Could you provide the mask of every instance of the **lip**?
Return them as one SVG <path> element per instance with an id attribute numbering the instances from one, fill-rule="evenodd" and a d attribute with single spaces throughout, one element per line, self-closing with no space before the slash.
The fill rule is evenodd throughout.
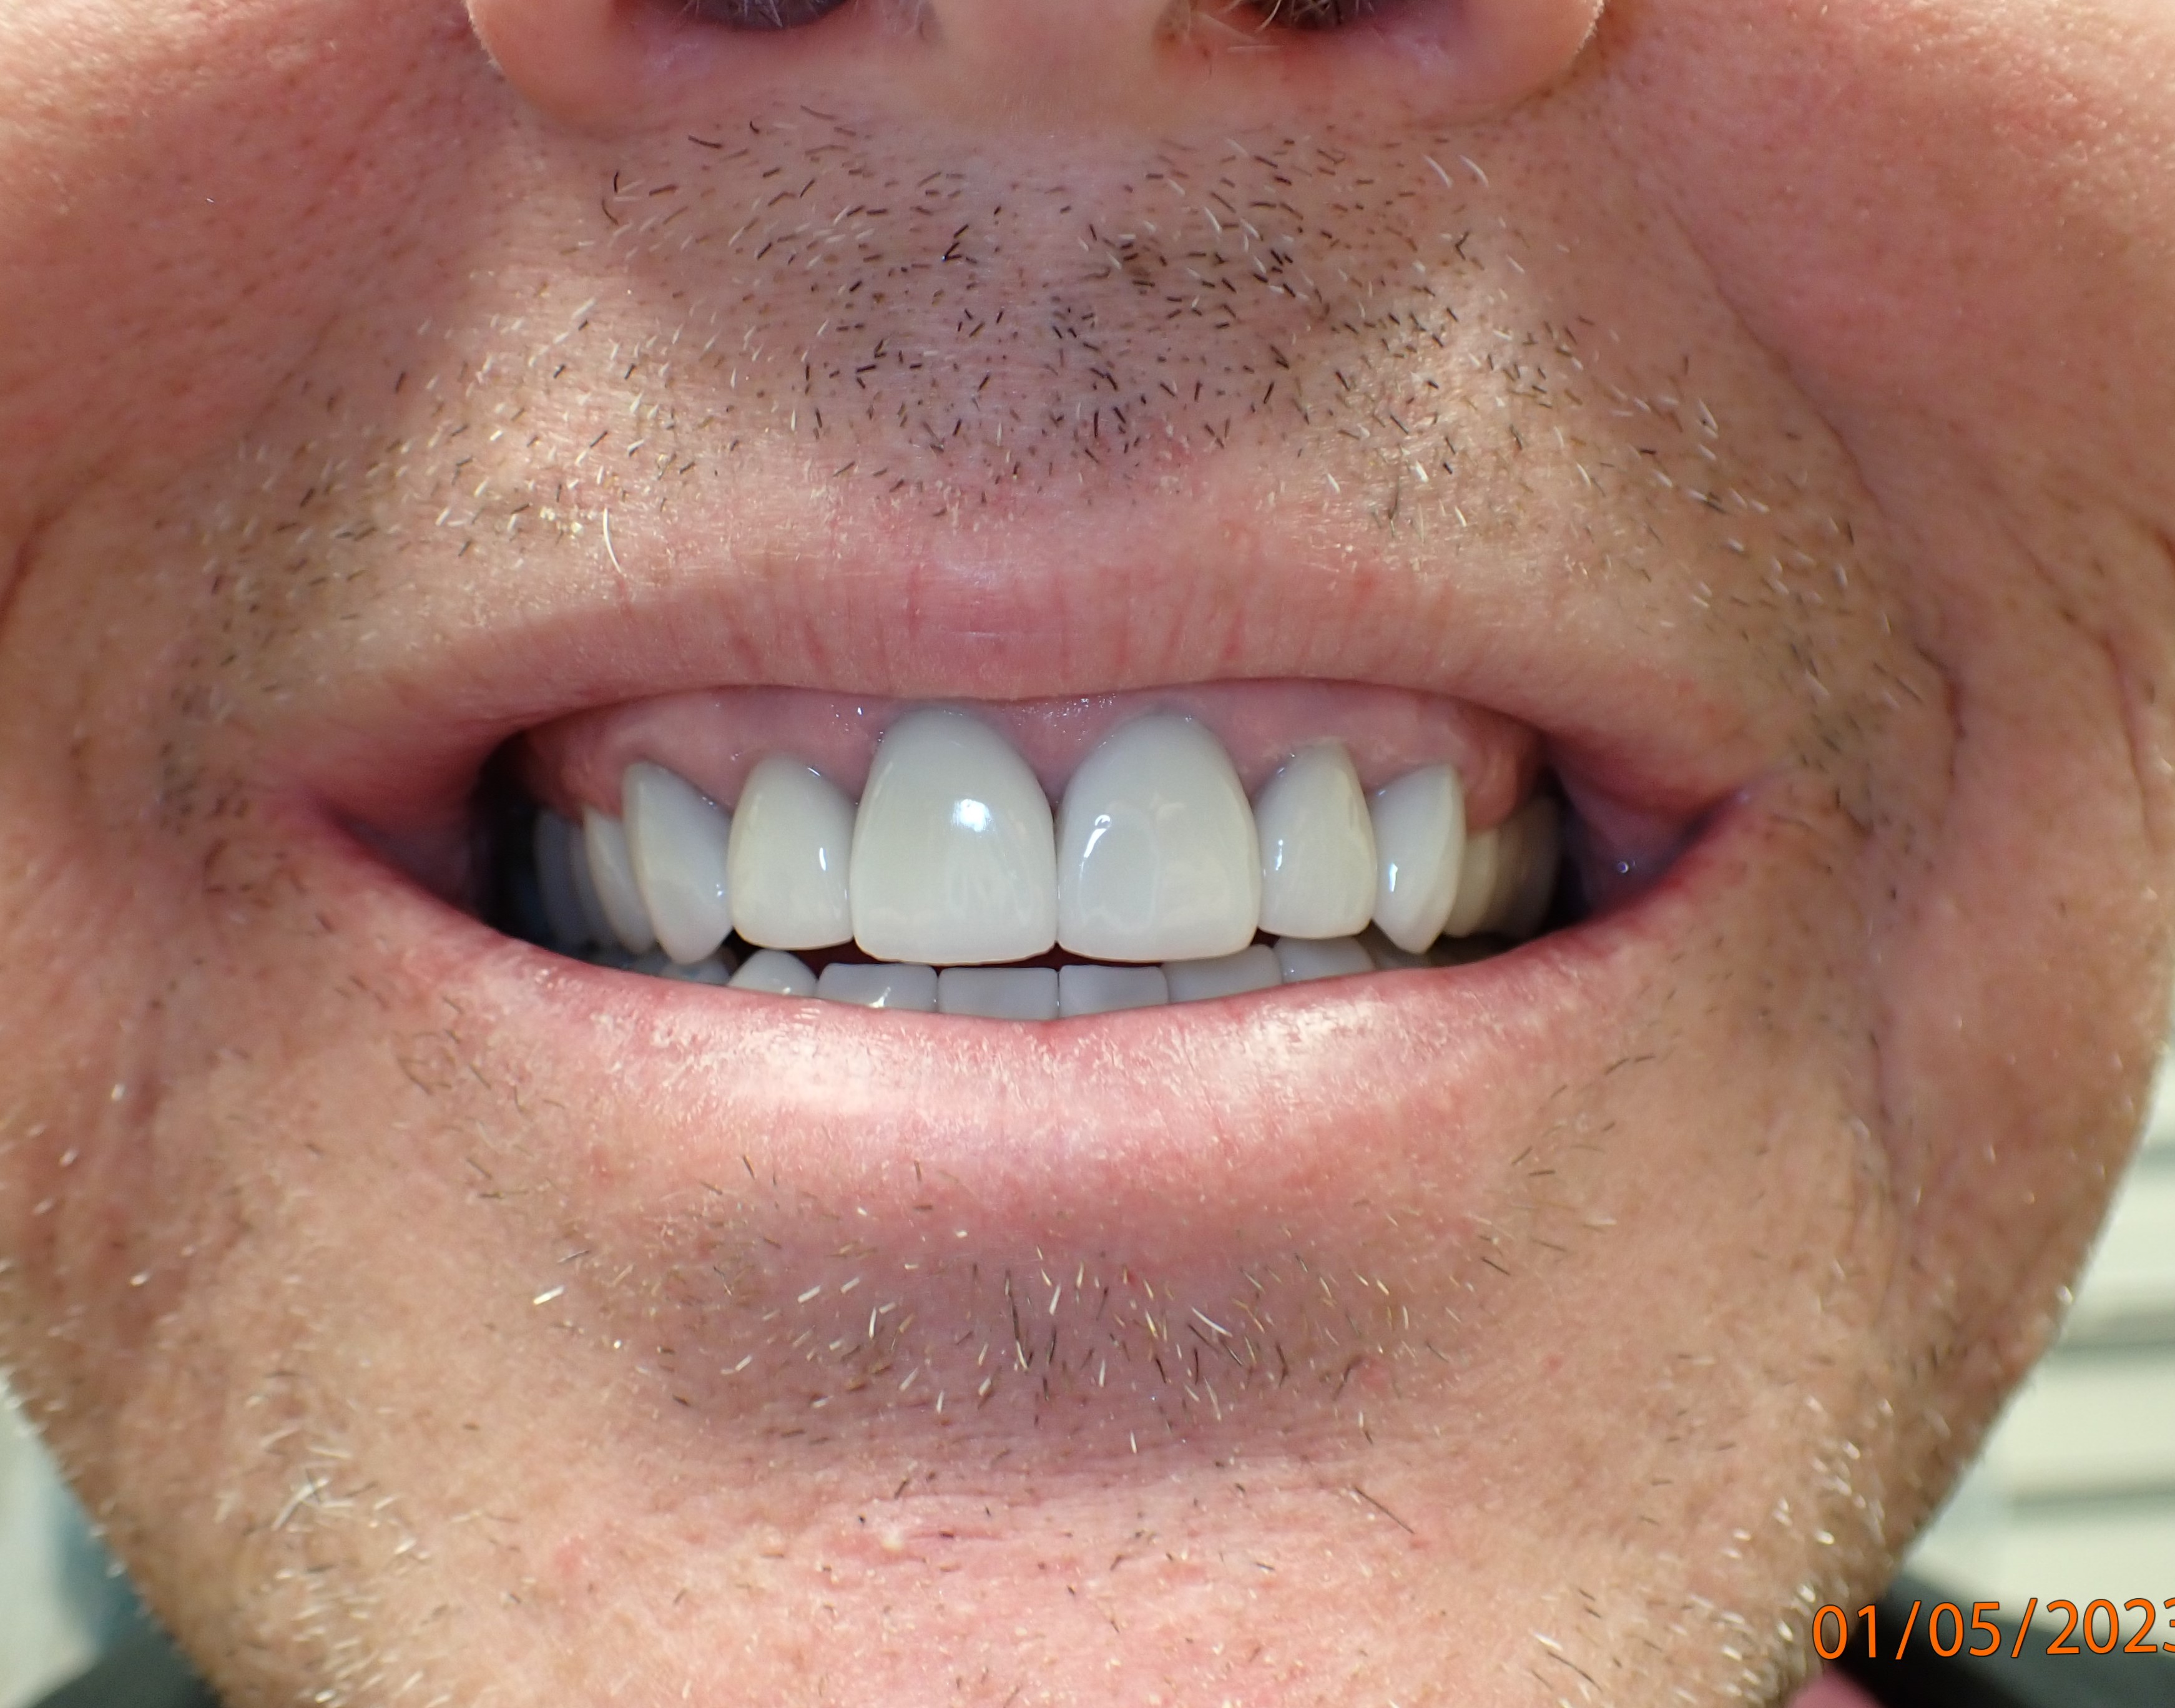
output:
<path id="1" fill-rule="evenodd" d="M 1482 1171 L 1503 1166 L 1489 1137 L 1530 1126 L 1537 1103 L 1586 1073 L 1748 857 L 1763 755 L 1750 718 L 1663 650 L 1621 645 L 1597 598 L 1592 615 L 1535 598 L 1527 575 L 1354 559 L 1310 528 L 1270 534 L 1195 496 L 1192 505 L 1142 504 L 1125 540 L 1054 507 L 959 537 L 925 519 L 832 518 L 819 543 L 804 517 L 741 532 L 729 550 L 698 552 L 685 527 L 615 526 L 611 551 L 570 552 L 478 571 L 458 620 L 387 659 L 366 645 L 276 725 L 271 803 L 367 941 L 459 1013 L 552 1076 L 562 1112 L 527 1141 L 566 1191 L 570 1221 L 630 1251 L 680 1242 L 665 1227 L 717 1210 L 732 1233 L 690 1236 L 790 1308 L 807 1288 L 843 1284 L 839 1218 L 865 1261 L 910 1268 L 953 1239 L 981 1266 L 1101 1252 L 1215 1309 L 1234 1267 L 1266 1244 L 1364 1250 L 1345 1237 L 1354 1206 L 1408 1206 L 1399 1250 L 1469 1250 Z M 694 689 L 771 685 L 953 701 L 1107 693 L 1182 681 L 1285 677 L 1382 683 L 1459 697 L 1532 725 L 1580 814 L 1700 832 L 1661 879 L 1587 919 L 1480 964 L 1288 987 L 1238 999 L 1031 1026 L 864 1011 L 644 979 L 581 964 L 496 934 L 399 873 L 364 845 L 464 836 L 478 770 L 513 735 L 584 708 Z M 740 1404 L 724 1375 L 689 1373 L 697 1400 Z"/>
<path id="2" fill-rule="evenodd" d="M 978 535 L 867 513 L 745 527 L 723 552 L 697 543 L 732 534 L 724 514 L 659 523 L 615 515 L 607 551 L 601 506 L 575 549 L 484 571 L 448 567 L 459 607 L 422 618 L 438 630 L 426 648 L 355 646 L 325 691 L 286 703 L 266 756 L 278 781 L 390 839 L 453 831 L 484 761 L 513 735 L 583 710 L 690 691 L 770 686 L 910 699 L 975 701 L 1104 695 L 1189 683 L 1289 678 L 1385 685 L 1462 700 L 1538 729 L 1550 764 L 1580 809 L 1641 823 L 1684 825 L 1740 787 L 1770 761 L 1746 713 L 1681 659 L 1622 643 L 1602 599 L 1579 605 L 1537 589 L 1530 565 L 1493 566 L 1470 576 L 1456 557 L 1420 570 L 1386 557 L 1359 558 L 1311 513 L 1275 532 L 1212 492 L 1134 506 L 1120 536 L 1108 518 L 1023 513 Z"/>
<path id="3" fill-rule="evenodd" d="M 1669 959 L 1755 868 L 1771 815 L 1754 792 L 1724 805 L 1679 863 L 1631 903 L 1480 963 L 1298 985 L 1218 1001 L 1035 1026 L 870 1011 L 654 980 L 577 962 L 497 934 L 391 875 L 332 821 L 312 812 L 292 827 L 322 869 L 312 887 L 480 1036 L 512 1038 L 554 1081 L 513 1089 L 557 1108 L 523 1136 L 521 1154 L 557 1186 L 567 1244 L 620 1256 L 669 1251 L 673 1296 L 641 1306 L 648 1333 L 681 1350 L 671 1391 L 711 1420 L 806 1407 L 812 1389 L 800 1343 L 841 1345 L 887 1296 L 946 1322 L 989 1317 L 940 1293 L 996 1277 L 1122 1276 L 1163 1309 L 1212 1322 L 1270 1253 L 1304 1253 L 1360 1276 L 1370 1309 L 1398 1313 L 1409 1336 L 1451 1345 L 1463 1332 L 1440 1280 L 1489 1261 L 1483 1209 L 1507 1165 L 1501 1141 L 1612 1060 Z M 618 1337 L 634 1319 L 585 1272 L 513 1275 L 509 1285 Z M 1255 1399 L 1310 1427 L 1326 1424 L 1322 1349 L 1290 1347 L 1316 1385 L 1261 1380 Z M 730 1360 L 764 1304 L 800 1334 L 768 1348 L 778 1380 L 740 1380 Z M 1111 1451 L 1137 1451 L 1141 1421 L 1165 1403 L 1145 1390 L 1084 1422 Z M 915 1399 L 970 1392 L 980 1368 L 961 1351 Z M 730 1302 L 740 1309 L 738 1334 L 703 1325 Z M 1245 1372 L 1213 1403 L 1222 1423 Z"/>

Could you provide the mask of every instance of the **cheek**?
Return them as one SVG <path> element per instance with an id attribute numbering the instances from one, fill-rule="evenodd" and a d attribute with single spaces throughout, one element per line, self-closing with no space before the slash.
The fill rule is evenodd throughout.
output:
<path id="1" fill-rule="evenodd" d="M 415 208 L 452 194 L 474 162 L 475 113 L 494 111 L 491 74 L 458 14 L 434 5 L 277 4 L 131 8 L 126 29 L 93 23 L 68 57 L 19 41 L 8 55 L 22 89 L 0 69 L 0 103 L 21 118 L 8 136 L 8 179 L 19 191 L 0 211 L 0 250 L 39 261 L 0 280 L 0 315 L 12 328 L 9 351 L 0 355 L 0 447 L 12 471 L 0 518 L 13 539 L 41 520 L 29 504 L 111 470 L 117 458 L 155 474 L 228 439 L 280 381 L 302 364 L 362 279 L 387 296 L 422 293 L 431 276 L 415 266 Z"/>

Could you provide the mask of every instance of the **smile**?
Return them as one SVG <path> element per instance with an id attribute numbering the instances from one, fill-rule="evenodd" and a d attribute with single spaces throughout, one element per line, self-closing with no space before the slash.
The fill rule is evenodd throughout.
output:
<path id="1" fill-rule="evenodd" d="M 1542 784 L 1532 732 L 1439 697 L 1354 685 L 1252 683 L 993 706 L 914 705 L 772 689 L 669 697 L 568 718 L 523 740 L 519 767 L 542 806 L 528 836 L 512 835 L 492 887 L 517 935 L 597 962 L 692 982 L 862 1006 L 1043 1022 L 1232 995 L 1288 984 L 1483 958 L 1576 909 L 1576 881 L 1565 881 L 1559 800 Z"/>

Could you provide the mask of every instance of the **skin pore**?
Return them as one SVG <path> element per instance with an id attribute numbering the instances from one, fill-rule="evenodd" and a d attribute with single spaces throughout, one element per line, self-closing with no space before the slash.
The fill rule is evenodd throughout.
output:
<path id="1" fill-rule="evenodd" d="M 2175 16 L 2156 0 L 1626 0 L 1607 9 L 1421 1 L 1332 32 L 1003 0 L 863 4 L 775 36 L 604 0 L 16 1 L 0 40 L 0 1362 L 150 1602 L 233 1702 L 1524 1703 L 1779 1700 L 1804 1677 L 1810 1608 L 1876 1586 L 2046 1336 L 2135 1129 L 2168 983 L 2169 645 L 2175 641 Z M 1538 729 L 1576 802 L 1625 842 L 1688 826 L 1682 858 L 1594 917 L 1500 960 L 1055 1028 L 808 1009 L 576 967 L 459 912 L 477 770 L 523 729 L 648 695 L 762 684 L 963 702 L 1301 677 L 1393 685 L 1462 698 Z"/>

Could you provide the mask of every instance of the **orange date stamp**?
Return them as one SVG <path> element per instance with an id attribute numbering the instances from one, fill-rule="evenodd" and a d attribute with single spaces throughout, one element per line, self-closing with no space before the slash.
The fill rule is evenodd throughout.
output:
<path id="1" fill-rule="evenodd" d="M 2049 1656 L 2175 1653 L 2175 1596 L 2159 1602 L 2139 1596 L 2118 1602 L 2104 1597 L 2080 1604 L 2069 1599 L 2052 1599 L 2044 1604 L 2049 1622 L 2034 1628 L 2042 1604 L 2031 1597 L 2012 1636 L 1999 1623 L 2003 1603 L 1993 1601 L 1959 1602 L 1914 1601 L 1890 1648 L 1883 1642 L 1879 1610 L 1870 1603 L 1851 1613 L 1835 1604 L 1823 1605 L 1814 1615 L 1812 1629 L 1814 1649 L 1823 1661 L 1833 1662 L 1854 1651 L 1871 1659 L 1901 1659 L 1908 1653 L 1914 1637 L 1943 1659 L 1963 1653 L 1984 1658 L 2004 1652 L 2013 1660 L 2028 1652 Z M 2064 1621 L 2058 1633 L 2052 1626 L 2056 1618 Z"/>

